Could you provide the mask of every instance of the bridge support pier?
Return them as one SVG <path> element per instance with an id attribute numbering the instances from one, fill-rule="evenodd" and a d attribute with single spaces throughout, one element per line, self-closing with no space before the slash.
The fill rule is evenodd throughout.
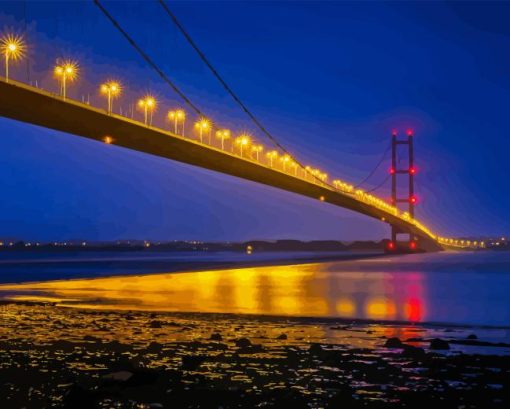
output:
<path id="1" fill-rule="evenodd" d="M 407 207 L 407 212 L 410 218 L 414 219 L 416 200 L 414 189 L 414 178 L 416 171 L 414 164 L 414 155 L 413 132 L 407 131 L 405 139 L 397 139 L 397 131 L 393 131 L 391 138 L 392 152 L 390 173 L 391 175 L 391 201 L 393 206 L 398 207 L 402 205 Z M 391 239 L 386 250 L 393 251 L 418 251 L 419 249 L 417 237 L 402 231 L 392 224 L 391 229 Z M 402 192 L 398 188 L 399 176 L 402 175 L 408 179 L 406 196 L 401 197 Z M 405 247 L 399 244 L 398 237 L 401 234 L 408 234 L 407 244 Z M 404 151 L 404 155 L 399 155 L 399 146 L 407 147 Z M 407 158 L 400 156 L 404 156 L 407 152 Z M 403 153 L 401 148 L 400 153 Z"/>

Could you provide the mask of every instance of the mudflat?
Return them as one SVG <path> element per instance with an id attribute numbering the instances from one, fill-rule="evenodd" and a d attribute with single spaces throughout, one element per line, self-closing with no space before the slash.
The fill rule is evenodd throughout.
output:
<path id="1" fill-rule="evenodd" d="M 286 408 L 385 408 L 389 407 L 480 408 L 510 408 L 510 345 L 493 341 L 496 335 L 508 329 L 419 325 L 334 319 L 294 318 L 225 314 L 181 313 L 138 311 L 115 311 L 59 307 L 52 303 L 4 301 L 0 306 L 0 394 L 3 408 L 219 408 L 279 407 Z"/>

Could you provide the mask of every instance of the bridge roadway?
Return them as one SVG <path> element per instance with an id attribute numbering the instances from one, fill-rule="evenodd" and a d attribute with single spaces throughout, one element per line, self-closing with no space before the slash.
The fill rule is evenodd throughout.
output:
<path id="1" fill-rule="evenodd" d="M 109 136 L 115 145 L 219 172 L 274 187 L 325 202 L 357 212 L 398 227 L 402 232 L 410 233 L 419 238 L 419 248 L 429 251 L 436 251 L 444 248 L 430 234 L 412 223 L 384 210 L 358 200 L 355 195 L 337 191 L 327 186 L 307 181 L 247 158 L 242 158 L 229 152 L 189 139 L 161 129 L 147 126 L 137 121 L 115 114 L 109 114 L 105 111 L 70 99 L 65 99 L 52 93 L 17 82 L 0 79 L 0 115 L 15 120 L 103 142 Z"/>

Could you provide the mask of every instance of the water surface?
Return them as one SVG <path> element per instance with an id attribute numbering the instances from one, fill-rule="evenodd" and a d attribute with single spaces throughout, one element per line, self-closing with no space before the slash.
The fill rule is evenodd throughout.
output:
<path id="1" fill-rule="evenodd" d="M 510 326 L 510 252 L 463 252 L 384 257 L 357 260 L 296 265 L 258 267 L 203 271 L 178 274 L 171 273 L 122 276 L 103 278 L 50 281 L 38 283 L 0 286 L 0 297 L 9 298 L 57 301 L 61 304 L 104 309 L 127 309 L 281 315 L 313 317 L 333 317 L 496 326 Z"/>

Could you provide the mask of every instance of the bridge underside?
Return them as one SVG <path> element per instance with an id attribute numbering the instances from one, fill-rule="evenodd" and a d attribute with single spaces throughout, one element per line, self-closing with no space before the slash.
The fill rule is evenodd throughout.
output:
<path id="1" fill-rule="evenodd" d="M 299 178 L 261 164 L 253 160 L 237 156 L 217 148 L 205 145 L 160 129 L 148 127 L 136 121 L 117 115 L 110 115 L 105 111 L 71 100 L 64 100 L 60 97 L 19 83 L 0 81 L 0 115 L 12 119 L 103 142 L 108 136 L 115 145 L 227 174 L 271 186 L 358 212 L 397 227 L 402 232 L 408 233 L 418 238 L 418 247 L 425 251 L 438 251 L 443 249 L 435 240 L 411 223 L 380 209 L 357 200 L 353 195 L 345 194 Z"/>

